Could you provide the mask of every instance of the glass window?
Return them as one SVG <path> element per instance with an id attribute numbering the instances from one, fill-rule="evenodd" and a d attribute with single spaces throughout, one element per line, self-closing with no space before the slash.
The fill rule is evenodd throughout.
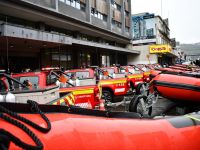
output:
<path id="1" fill-rule="evenodd" d="M 69 5 L 71 5 L 71 1 L 70 0 L 66 0 L 66 4 Z"/>
<path id="2" fill-rule="evenodd" d="M 55 84 L 57 80 L 57 77 L 56 76 L 52 74 L 53 75 L 48 75 L 47 77 L 46 84 L 49 85 Z"/>
<path id="3" fill-rule="evenodd" d="M 80 79 L 83 79 L 91 77 L 89 76 L 89 72 L 76 72 L 76 77 Z"/>
<path id="4" fill-rule="evenodd" d="M 86 7 L 86 4 L 80 3 L 80 9 L 83 11 L 85 11 Z"/>
<path id="5" fill-rule="evenodd" d="M 33 85 L 39 85 L 39 78 L 36 76 L 29 76 L 25 77 L 20 77 L 19 80 L 22 84 L 25 80 L 29 80 L 32 84 Z"/>
<path id="6" fill-rule="evenodd" d="M 109 74 L 113 74 L 114 73 L 114 69 L 110 68 L 109 69 L 105 69 L 107 70 Z"/>
<path id="7" fill-rule="evenodd" d="M 81 6 L 80 8 L 80 2 L 76 2 L 76 8 L 80 10 Z"/>
<path id="8" fill-rule="evenodd" d="M 76 2 L 73 0 L 71 2 L 71 6 L 74 7 L 76 6 Z"/>
<path id="9" fill-rule="evenodd" d="M 15 79 L 21 82 L 22 83 L 26 82 L 25 81 L 25 80 L 29 80 L 30 81 L 32 85 L 34 85 L 38 86 L 39 84 L 39 78 L 36 76 L 28 76 L 24 77 L 16 77 Z M 13 82 L 14 86 L 14 88 L 19 88 L 19 84 L 15 82 Z"/>

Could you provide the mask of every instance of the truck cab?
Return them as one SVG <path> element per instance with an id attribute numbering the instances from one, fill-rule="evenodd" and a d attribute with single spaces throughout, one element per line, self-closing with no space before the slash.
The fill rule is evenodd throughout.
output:
<path id="1" fill-rule="evenodd" d="M 130 83 L 130 87 L 132 91 L 136 89 L 137 89 L 137 87 L 140 83 L 144 83 L 145 82 L 144 80 L 144 76 L 143 71 L 142 71 L 139 69 L 133 66 L 121 66 L 120 68 L 120 72 L 124 73 L 127 77 Z"/>
<path id="2" fill-rule="evenodd" d="M 55 84 L 59 81 L 59 85 L 60 89 L 59 88 L 60 97 L 63 97 L 68 94 L 71 93 L 73 94 L 75 101 L 75 103 L 74 104 L 79 106 L 81 107 L 88 108 L 88 104 L 89 106 L 90 104 L 93 109 L 97 106 L 99 105 L 99 90 L 96 84 L 96 80 L 93 78 L 94 76 L 93 72 L 89 70 L 84 70 L 78 69 L 70 71 L 71 72 L 67 71 L 64 72 L 59 69 L 52 69 L 46 70 L 48 69 L 43 69 L 43 72 L 47 75 L 45 76 L 49 78 L 46 80 L 50 83 Z"/>
<path id="3" fill-rule="evenodd" d="M 129 83 L 127 79 L 123 74 L 119 73 L 117 67 L 111 67 L 97 68 L 98 67 L 91 69 L 90 68 L 86 69 L 79 69 L 69 70 L 64 73 L 70 74 L 74 74 L 73 73 L 77 76 L 82 77 L 80 78 L 81 80 L 79 81 L 90 79 L 92 82 L 89 81 L 85 83 L 89 84 L 87 85 L 95 84 L 101 87 L 102 89 L 102 98 L 108 101 L 113 102 L 115 97 L 122 96 L 126 95 L 129 89 Z M 86 75 L 87 73 L 87 77 Z"/>
<path id="4" fill-rule="evenodd" d="M 43 74 L 37 75 L 33 73 L 27 73 L 13 74 L 9 75 L 5 73 L 0 73 L 0 94 L 3 95 L 4 99 L 3 101 L 8 101 L 7 95 L 12 93 L 13 99 L 12 97 L 12 102 L 19 103 L 26 103 L 28 99 L 29 100 L 33 100 L 41 104 L 45 104 L 52 100 L 59 98 L 59 90 L 57 86 L 53 85 L 49 86 L 45 86 L 45 84 L 44 84 L 40 86 L 40 80 L 42 84 L 42 80 L 39 78 L 41 78 Z"/>

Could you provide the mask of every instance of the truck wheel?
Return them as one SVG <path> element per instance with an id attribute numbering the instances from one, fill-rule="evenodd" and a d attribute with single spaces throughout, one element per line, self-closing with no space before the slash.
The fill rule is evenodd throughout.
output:
<path id="1" fill-rule="evenodd" d="M 146 83 L 139 83 L 136 88 L 136 95 L 143 95 L 147 96 L 148 95 L 148 91 Z"/>
<path id="2" fill-rule="evenodd" d="M 147 107 L 147 96 L 143 95 L 138 95 L 140 96 L 137 96 L 131 100 L 129 107 L 129 111 L 132 112 L 136 112 L 142 115 L 143 116 L 147 116 L 145 115 L 151 116 L 152 112 L 152 106 L 148 108 Z M 143 107 L 141 106 L 144 105 Z M 143 108 L 144 106 L 144 110 Z"/>
<path id="3" fill-rule="evenodd" d="M 113 97 L 112 93 L 108 90 L 103 90 L 102 93 L 102 97 L 105 101 L 109 102 L 113 102 Z"/>

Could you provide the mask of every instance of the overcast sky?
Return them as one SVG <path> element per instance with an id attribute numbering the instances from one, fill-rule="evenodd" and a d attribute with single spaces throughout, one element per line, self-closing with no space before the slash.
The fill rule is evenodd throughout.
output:
<path id="1" fill-rule="evenodd" d="M 176 38 L 176 40 L 182 43 L 195 43 L 200 42 L 200 0 L 162 0 L 162 16 L 165 20 L 165 18 L 169 18 L 170 37 L 172 38 Z M 155 15 L 161 15 L 161 0 L 131 0 L 132 4 L 132 14 L 140 13 L 144 12 L 155 13 Z"/>

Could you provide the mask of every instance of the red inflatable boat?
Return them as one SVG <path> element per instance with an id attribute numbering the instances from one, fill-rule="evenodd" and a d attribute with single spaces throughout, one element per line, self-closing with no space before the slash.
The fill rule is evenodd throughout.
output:
<path id="1" fill-rule="evenodd" d="M 168 71 L 166 74 L 164 73 L 157 75 L 152 81 L 150 85 L 150 89 L 156 89 L 160 95 L 169 99 L 176 100 L 182 100 L 191 101 L 200 102 L 200 74 L 190 73 L 183 73 L 171 72 L 171 75 Z"/>
<path id="2" fill-rule="evenodd" d="M 142 119 L 135 113 L 115 113 L 90 110 L 86 110 L 79 108 L 71 108 L 64 106 L 53 106 L 32 104 L 31 106 L 26 104 L 12 104 L 0 103 L 0 115 L 0 149 L 19 150 L 19 149 L 42 150 L 40 149 L 49 150 L 79 150 L 77 149 L 86 150 L 144 150 L 199 150 L 200 146 L 200 121 L 199 123 L 200 115 L 196 114 L 177 117 L 170 117 L 166 119 L 153 119 L 155 120 Z"/>

